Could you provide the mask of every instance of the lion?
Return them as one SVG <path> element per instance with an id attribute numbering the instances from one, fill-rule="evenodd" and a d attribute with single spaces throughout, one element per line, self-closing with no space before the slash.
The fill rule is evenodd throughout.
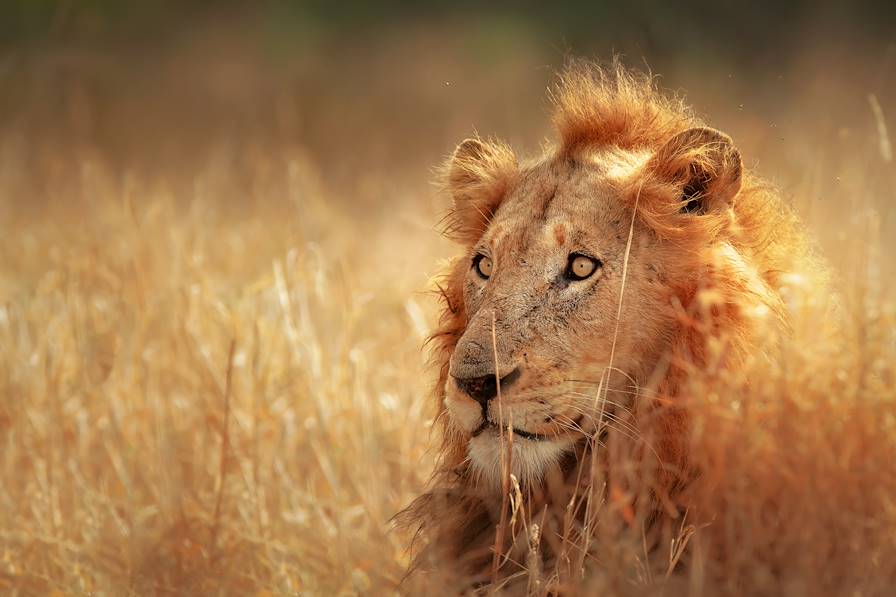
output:
<path id="1" fill-rule="evenodd" d="M 418 550 L 412 570 L 462 575 L 471 586 L 542 566 L 546 559 L 571 561 L 570 544 L 581 550 L 594 523 L 594 508 L 581 500 L 615 504 L 620 523 L 660 530 L 659 520 L 679 518 L 688 482 L 700 473 L 689 467 L 687 399 L 694 377 L 708 378 L 775 355 L 774 331 L 788 333 L 788 287 L 821 269 L 798 220 L 773 187 L 749 173 L 731 136 L 704 124 L 682 99 L 659 92 L 652 76 L 626 70 L 618 60 L 607 66 L 575 61 L 562 72 L 552 94 L 557 140 L 535 159 L 519 161 L 508 144 L 476 136 L 461 142 L 443 168 L 441 180 L 454 205 L 446 219 L 446 233 L 463 247 L 437 284 L 445 307 L 431 339 L 438 376 L 436 388 L 443 441 L 429 489 L 400 515 L 402 523 L 416 530 Z M 533 533 L 540 544 L 538 562 L 532 560 Z M 558 511 L 553 524 L 544 519 L 547 511 Z M 584 540 L 563 541 L 571 532 Z"/>

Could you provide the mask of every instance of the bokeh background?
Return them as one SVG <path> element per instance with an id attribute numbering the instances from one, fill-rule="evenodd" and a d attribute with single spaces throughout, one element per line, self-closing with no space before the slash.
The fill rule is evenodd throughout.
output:
<path id="1" fill-rule="evenodd" d="M 268 158 L 272 171 L 282 167 L 282 151 L 299 153 L 337 202 L 369 218 L 407 200 L 432 207 L 433 196 L 424 185 L 432 166 L 473 130 L 507 139 L 522 151 L 534 151 L 550 133 L 545 89 L 568 55 L 603 59 L 620 53 L 629 65 L 657 73 L 662 87 L 684 94 L 712 124 L 733 134 L 750 162 L 799 201 L 818 201 L 847 219 L 854 211 L 837 195 L 857 184 L 875 186 L 892 160 L 892 148 L 879 147 L 896 90 L 893 8 L 886 2 L 851 3 L 795 1 L 778 6 L 764 3 L 687 2 L 673 6 L 643 0 L 619 6 L 604 2 L 524 3 L 511 10 L 468 3 L 330 2 L 91 1 L 87 2 L 4 0 L 0 22 L 2 109 L 0 115 L 5 151 L 5 184 L 19 185 L 23 199 L 5 203 L 13 213 L 60 199 L 45 174 L 92 161 L 112 174 L 167 181 L 176 195 L 190 197 L 196 173 L 223 165 L 215 174 L 228 189 L 215 191 L 221 199 L 243 204 L 257 199 L 246 186 L 248 161 Z M 326 234 L 326 226 L 308 226 L 307 234 Z M 74 151 L 78 159 L 47 163 Z"/>
<path id="2" fill-rule="evenodd" d="M 896 173 L 891 136 L 896 123 L 896 14 L 890 2 L 524 2 L 507 7 L 469 2 L 215 2 L 199 0 L 3 0 L 0 4 L 0 455 L 0 591 L 21 594 L 262 594 L 326 594 L 394 591 L 407 563 L 406 539 L 390 531 L 388 520 L 421 489 L 432 464 L 432 404 L 422 345 L 436 309 L 428 281 L 454 249 L 436 230 L 447 201 L 431 184 L 433 167 L 473 131 L 509 140 L 520 154 L 535 153 L 551 134 L 546 90 L 569 55 L 611 59 L 657 74 L 660 87 L 685 95 L 709 123 L 733 135 L 747 163 L 776 183 L 810 227 L 841 286 L 863 288 L 857 302 L 891 296 L 896 246 Z M 892 312 L 882 307 L 869 324 L 892 329 Z"/>

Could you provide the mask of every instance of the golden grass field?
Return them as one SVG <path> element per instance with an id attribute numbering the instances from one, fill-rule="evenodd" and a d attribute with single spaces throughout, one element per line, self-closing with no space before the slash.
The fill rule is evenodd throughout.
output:
<path id="1" fill-rule="evenodd" d="M 249 59 L 213 62 L 221 41 L 211 36 L 190 53 L 175 48 L 150 75 L 119 72 L 95 56 L 42 55 L 6 77 L 17 109 L 0 130 L 0 591 L 10 595 L 306 595 L 395 594 L 409 559 L 408 538 L 392 530 L 389 519 L 421 491 L 434 459 L 432 379 L 423 345 L 438 308 L 428 280 L 454 249 L 436 230 L 447 201 L 430 186 L 431 168 L 475 127 L 533 153 L 549 131 L 545 93 L 553 67 L 521 47 L 490 62 L 458 58 L 442 45 L 412 37 L 378 49 L 357 65 L 351 53 L 331 57 L 343 75 L 333 79 L 321 65 L 303 63 L 286 83 Z M 859 84 L 839 85 L 850 65 L 834 63 L 821 79 L 808 61 L 753 87 L 726 72 L 700 77 L 681 64 L 662 84 L 686 91 L 700 112 L 739 141 L 746 163 L 778 182 L 817 240 L 842 297 L 845 324 L 834 343 L 790 346 L 785 361 L 750 375 L 747 404 L 712 394 L 697 417 L 695 438 L 720 514 L 712 529 L 697 529 L 694 544 L 726 555 L 689 568 L 670 588 L 693 594 L 888 595 L 896 583 L 896 301 L 893 282 L 896 170 L 889 139 L 896 124 L 895 105 Z M 661 587 L 662 579 L 638 577 L 639 563 L 621 548 L 617 557 L 593 562 L 581 587 L 586 594 L 638 594 Z M 800 321 L 796 327 L 815 328 L 827 322 Z M 213 94 L 226 104 L 203 104 Z"/>

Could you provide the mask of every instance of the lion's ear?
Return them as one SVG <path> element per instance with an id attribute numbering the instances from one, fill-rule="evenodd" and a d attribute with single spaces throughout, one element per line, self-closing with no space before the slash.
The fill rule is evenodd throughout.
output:
<path id="1" fill-rule="evenodd" d="M 517 161 L 512 151 L 506 144 L 474 138 L 470 138 L 462 142 L 455 150 L 444 169 L 444 182 L 453 199 L 453 206 L 448 225 L 448 234 L 463 242 L 473 243 L 481 236 L 514 180 L 518 171 Z"/>
<path id="2" fill-rule="evenodd" d="M 695 127 L 677 134 L 664 145 L 652 159 L 649 167 L 657 177 L 680 189 L 680 213 L 705 214 L 724 208 L 739 191 L 742 177 L 742 160 L 739 152 L 728 135 L 708 127 Z"/>

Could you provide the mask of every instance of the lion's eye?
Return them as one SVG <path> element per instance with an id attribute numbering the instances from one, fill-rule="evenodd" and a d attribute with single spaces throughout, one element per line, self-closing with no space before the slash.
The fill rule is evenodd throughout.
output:
<path id="1" fill-rule="evenodd" d="M 573 280 L 583 280 L 591 276 L 597 269 L 601 265 L 600 261 L 585 255 L 577 254 L 571 254 L 569 260 L 566 272 L 566 276 Z"/>
<path id="2" fill-rule="evenodd" d="M 474 267 L 479 275 L 486 280 L 491 276 L 493 268 L 493 262 L 489 257 L 479 254 L 474 259 Z"/>

